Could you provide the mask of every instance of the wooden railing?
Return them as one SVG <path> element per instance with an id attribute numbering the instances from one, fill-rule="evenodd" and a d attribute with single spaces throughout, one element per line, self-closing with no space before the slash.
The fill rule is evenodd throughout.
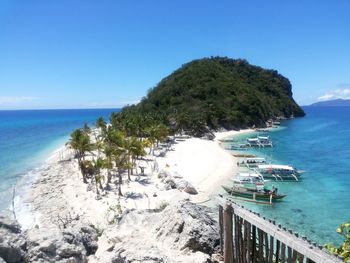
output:
<path id="1" fill-rule="evenodd" d="M 219 205 L 219 212 L 221 251 L 223 255 L 225 263 L 234 263 L 266 262 L 270 263 L 274 262 L 276 263 L 280 262 L 285 263 L 304 262 L 308 263 L 313 262 L 319 263 L 342 262 L 341 259 L 331 255 L 326 252 L 323 247 L 313 243 L 305 237 L 299 237 L 299 235 L 291 230 L 288 230 L 280 225 L 276 225 L 275 221 L 267 220 L 256 213 L 249 211 L 243 207 L 233 202 L 226 202 L 225 206 Z"/>

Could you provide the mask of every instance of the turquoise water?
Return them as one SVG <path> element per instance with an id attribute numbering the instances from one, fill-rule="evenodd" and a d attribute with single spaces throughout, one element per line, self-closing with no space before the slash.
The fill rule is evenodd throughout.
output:
<path id="1" fill-rule="evenodd" d="M 332 108 L 319 108 L 305 107 L 306 117 L 282 122 L 282 128 L 269 133 L 275 148 L 255 150 L 251 152 L 265 157 L 274 163 L 289 164 L 306 172 L 302 175 L 303 181 L 299 183 L 272 183 L 278 187 L 280 193 L 284 193 L 288 195 L 285 200 L 273 206 L 252 204 L 247 202 L 242 202 L 243 205 L 279 222 L 303 235 L 307 236 L 318 243 L 338 242 L 342 240 L 335 230 L 339 224 L 350 221 L 350 107 Z M 251 133 L 248 137 L 254 137 Z"/>
<path id="2" fill-rule="evenodd" d="M 53 151 L 66 142 L 73 129 L 81 127 L 85 123 L 91 124 L 95 122 L 97 118 L 101 116 L 108 120 L 110 113 L 117 110 L 109 109 L 89 109 L 87 110 L 34 110 L 0 111 L 0 211 L 8 208 L 12 197 L 12 190 L 17 181 L 34 168 L 42 164 Z"/>

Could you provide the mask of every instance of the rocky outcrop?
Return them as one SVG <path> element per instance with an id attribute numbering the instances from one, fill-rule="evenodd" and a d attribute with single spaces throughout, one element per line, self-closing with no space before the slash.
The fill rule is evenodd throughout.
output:
<path id="1" fill-rule="evenodd" d="M 198 192 L 193 185 L 189 182 L 183 179 L 182 178 L 181 176 L 177 174 L 173 176 L 168 172 L 163 170 L 158 174 L 158 178 L 161 178 L 161 180 L 164 184 L 164 189 L 166 190 L 177 189 L 181 191 L 185 192 L 189 194 L 194 195 L 198 194 Z"/>
<path id="2" fill-rule="evenodd" d="M 145 211 L 133 210 L 125 212 L 117 226 L 110 227 L 101 238 L 107 249 L 103 250 L 99 249 L 91 262 L 113 262 L 117 263 L 134 262 L 214 262 L 212 255 L 216 253 L 219 245 L 219 234 L 217 222 L 210 215 L 210 209 L 187 202 L 176 205 L 170 205 L 160 212 Z"/>
<path id="3" fill-rule="evenodd" d="M 61 262 L 80 263 L 87 262 L 87 257 L 94 254 L 98 248 L 97 241 L 98 236 L 96 231 L 92 225 L 74 226 L 64 229 L 61 231 L 57 229 L 44 229 L 34 228 L 29 230 L 24 233 L 21 230 L 17 222 L 4 217 L 0 217 L 0 257 L 6 262 Z"/>
<path id="4" fill-rule="evenodd" d="M 0 216 L 0 257 L 6 262 L 12 262 L 14 263 L 19 262 L 23 262 L 26 254 L 27 247 L 27 243 L 25 238 L 21 231 L 20 225 L 14 220 L 12 220 L 6 217 Z"/>

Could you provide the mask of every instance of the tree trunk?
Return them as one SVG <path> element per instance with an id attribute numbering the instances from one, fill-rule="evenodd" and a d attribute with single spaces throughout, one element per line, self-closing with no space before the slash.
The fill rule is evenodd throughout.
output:
<path id="1" fill-rule="evenodd" d="M 118 176 L 119 180 L 118 185 L 118 194 L 119 196 L 123 196 L 121 189 L 122 181 L 122 176 L 120 171 L 118 169 Z"/>

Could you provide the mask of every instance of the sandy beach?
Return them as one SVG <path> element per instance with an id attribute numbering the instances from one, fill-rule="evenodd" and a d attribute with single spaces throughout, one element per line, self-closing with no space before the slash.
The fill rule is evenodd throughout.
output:
<path id="1" fill-rule="evenodd" d="M 218 144 L 221 139 L 243 133 L 251 132 L 252 130 L 219 132 L 215 134 L 216 138 L 212 141 L 196 138 L 179 139 L 167 153 L 165 157 L 159 157 L 147 156 L 148 161 L 139 161 L 138 166 L 145 166 L 145 176 L 132 175 L 129 183 L 124 176 L 124 182 L 122 187 L 123 197 L 118 196 L 116 189 L 103 192 L 100 200 L 96 200 L 96 193 L 91 185 L 83 184 L 81 174 L 76 160 L 72 158 L 72 152 L 64 146 L 47 159 L 47 164 L 39 172 L 38 179 L 30 187 L 29 191 L 21 197 L 16 207 L 17 218 L 24 228 L 39 227 L 54 227 L 59 217 L 68 216 L 78 216 L 85 221 L 101 226 L 107 226 L 117 209 L 123 211 L 127 209 L 154 209 L 165 203 L 171 203 L 186 200 L 197 203 L 204 202 L 211 198 L 211 194 L 224 182 L 237 173 L 236 158 Z M 171 175 L 176 180 L 183 180 L 188 182 L 197 190 L 198 194 L 192 195 L 176 189 L 166 189 L 164 180 L 157 175 L 162 172 Z"/>

